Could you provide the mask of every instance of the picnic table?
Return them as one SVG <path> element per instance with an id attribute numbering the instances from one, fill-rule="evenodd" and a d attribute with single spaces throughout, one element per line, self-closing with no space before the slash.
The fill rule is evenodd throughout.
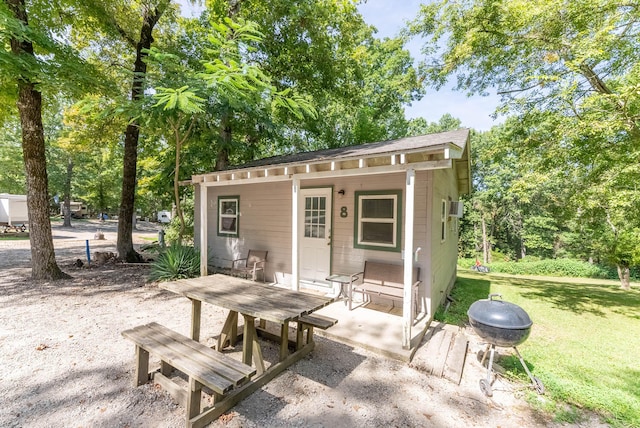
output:
<path id="1" fill-rule="evenodd" d="M 337 321 L 311 313 L 333 302 L 334 299 L 261 284 L 251 281 L 219 274 L 208 276 L 162 283 L 159 287 L 191 299 L 191 339 L 199 341 L 201 322 L 201 306 L 203 302 L 230 310 L 218 341 L 217 351 L 221 351 L 227 343 L 234 345 L 236 340 L 242 336 L 242 363 L 255 367 L 257 374 L 248 381 L 225 395 L 225 399 L 216 404 L 216 412 L 208 412 L 207 420 L 212 421 L 246 397 L 265 384 L 291 365 L 308 355 L 314 349 L 313 327 L 327 328 Z M 280 353 L 278 362 L 266 367 L 258 338 L 258 332 L 266 321 L 276 323 L 280 328 L 280 334 L 275 336 L 280 345 Z M 293 351 L 289 351 L 289 322 L 297 322 L 297 333 Z M 237 331 L 238 315 L 244 317 L 244 328 L 241 336 Z M 256 322 L 259 318 L 261 325 L 256 328 Z M 206 421 L 200 419 L 198 426 Z"/>

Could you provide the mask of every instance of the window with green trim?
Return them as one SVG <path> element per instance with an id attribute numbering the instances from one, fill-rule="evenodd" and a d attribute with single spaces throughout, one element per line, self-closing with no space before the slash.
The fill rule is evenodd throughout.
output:
<path id="1" fill-rule="evenodd" d="M 239 196 L 218 196 L 218 235 L 223 236 L 238 236 L 239 230 Z"/>
<path id="2" fill-rule="evenodd" d="M 401 209 L 401 191 L 367 192 L 355 192 L 355 226 L 354 247 L 391 251 L 400 251 Z"/>

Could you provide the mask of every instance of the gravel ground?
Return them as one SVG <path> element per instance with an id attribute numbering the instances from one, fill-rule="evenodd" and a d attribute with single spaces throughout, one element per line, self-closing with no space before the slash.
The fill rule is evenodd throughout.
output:
<path id="1" fill-rule="evenodd" d="M 153 384 L 133 388 L 134 351 L 132 343 L 121 337 L 120 332 L 133 326 L 155 321 L 188 336 L 190 307 L 188 300 L 159 289 L 155 284 L 145 282 L 149 267 L 109 264 L 78 267 L 73 263 L 78 259 L 85 260 L 85 241 L 90 239 L 91 251 L 115 251 L 116 223 L 80 222 L 72 230 L 53 225 L 57 262 L 74 279 L 57 282 L 35 282 L 30 279 L 30 242 L 0 240 L 0 355 L 3 372 L 0 384 L 0 427 L 184 427 L 184 408 L 174 403 L 168 394 Z M 294 365 L 210 425 L 214 427 L 532 427 L 562 426 L 606 427 L 592 414 L 573 426 L 556 423 L 534 410 L 521 398 L 528 392 L 526 386 L 513 384 L 500 377 L 494 386 L 494 396 L 488 399 L 479 390 L 477 381 L 487 373 L 476 359 L 481 345 L 471 337 L 470 348 L 461 385 L 425 374 L 418 369 L 426 357 L 419 350 L 412 364 L 403 363 L 322 338 L 317 339 L 316 349 L 306 358 Z M 209 305 L 203 305 L 201 336 L 212 346 L 226 316 L 223 310 Z M 158 235 L 156 225 L 141 222 L 133 242 L 138 245 Z M 263 350 L 266 361 L 275 361 L 278 352 L 274 344 L 265 341 Z M 103 232 L 105 240 L 93 240 L 98 228 Z M 240 357 L 239 347 L 233 355 Z"/>

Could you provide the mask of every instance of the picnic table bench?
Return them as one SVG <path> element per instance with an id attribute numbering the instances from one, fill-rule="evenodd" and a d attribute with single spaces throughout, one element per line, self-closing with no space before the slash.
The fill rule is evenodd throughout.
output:
<path id="1" fill-rule="evenodd" d="M 215 401 L 221 400 L 229 391 L 245 383 L 256 373 L 256 369 L 165 327 L 157 323 L 153 322 L 121 332 L 123 336 L 135 342 L 137 361 L 134 381 L 135 387 L 144 384 L 151 378 L 172 394 L 176 401 L 185 405 L 187 426 L 199 426 L 198 422 L 210 409 L 201 412 L 201 392 L 204 385 L 213 391 Z M 174 368 L 188 376 L 188 389 L 183 388 L 169 377 Z M 160 372 L 149 373 L 149 354 L 155 355 L 161 359 Z"/>
<path id="2" fill-rule="evenodd" d="M 161 283 L 159 287 L 191 299 L 191 338 L 185 337 L 155 323 L 137 327 L 122 333 L 125 337 L 135 341 L 138 358 L 135 386 L 149 380 L 148 367 L 149 352 L 159 355 L 161 359 L 160 372 L 153 373 L 153 378 L 179 402 L 187 405 L 187 427 L 202 427 L 211 422 L 245 398 L 266 384 L 285 369 L 306 356 L 314 349 L 313 327 L 326 328 L 338 322 L 312 313 L 331 303 L 334 299 L 264 285 L 239 278 L 216 274 L 207 276 Z M 201 316 L 201 306 L 203 302 L 219 306 L 229 311 L 218 340 L 218 351 L 212 350 L 199 343 Z M 280 328 L 280 333 L 275 336 L 280 348 L 279 361 L 266 365 L 258 338 L 257 321 L 273 323 Z M 220 352 L 227 342 L 234 344 L 238 338 L 238 320 L 240 315 L 244 320 L 242 339 L 242 360 L 238 361 Z M 189 387 L 187 391 L 177 386 L 166 374 L 174 367 L 189 377 Z M 289 352 L 289 322 L 297 322 L 299 327 L 307 333 L 303 343 L 304 335 L 298 335 L 293 351 Z M 212 390 L 214 394 L 214 405 L 200 412 L 200 392 L 203 386 Z"/>
<path id="3" fill-rule="evenodd" d="M 307 314 L 297 318 L 297 337 L 296 341 L 298 348 L 304 344 L 308 344 L 313 341 L 313 328 L 315 327 L 325 330 L 336 324 L 339 320 L 319 314 Z M 305 331 L 307 332 L 307 337 L 306 341 L 303 340 L 303 336 Z"/>
<path id="4" fill-rule="evenodd" d="M 404 265 L 365 261 L 364 270 L 354 275 L 358 275 L 362 277 L 362 281 L 352 283 L 352 287 L 349 291 L 349 310 L 352 310 L 352 296 L 353 292 L 361 293 L 364 297 L 379 296 L 394 301 L 403 301 L 404 291 Z M 412 278 L 412 304 L 414 308 L 414 316 L 417 312 L 418 292 L 420 268 L 414 266 Z"/>

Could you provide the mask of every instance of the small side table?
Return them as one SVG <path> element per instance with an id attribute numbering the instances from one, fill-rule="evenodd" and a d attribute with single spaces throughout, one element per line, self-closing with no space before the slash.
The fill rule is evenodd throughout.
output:
<path id="1" fill-rule="evenodd" d="M 359 280 L 359 274 L 336 274 L 328 276 L 324 279 L 331 282 L 340 283 L 340 290 L 337 296 L 339 298 L 345 299 L 345 305 L 348 301 L 350 307 L 352 285 L 354 281 Z M 347 290 L 343 289 L 346 284 L 348 286 Z"/>

